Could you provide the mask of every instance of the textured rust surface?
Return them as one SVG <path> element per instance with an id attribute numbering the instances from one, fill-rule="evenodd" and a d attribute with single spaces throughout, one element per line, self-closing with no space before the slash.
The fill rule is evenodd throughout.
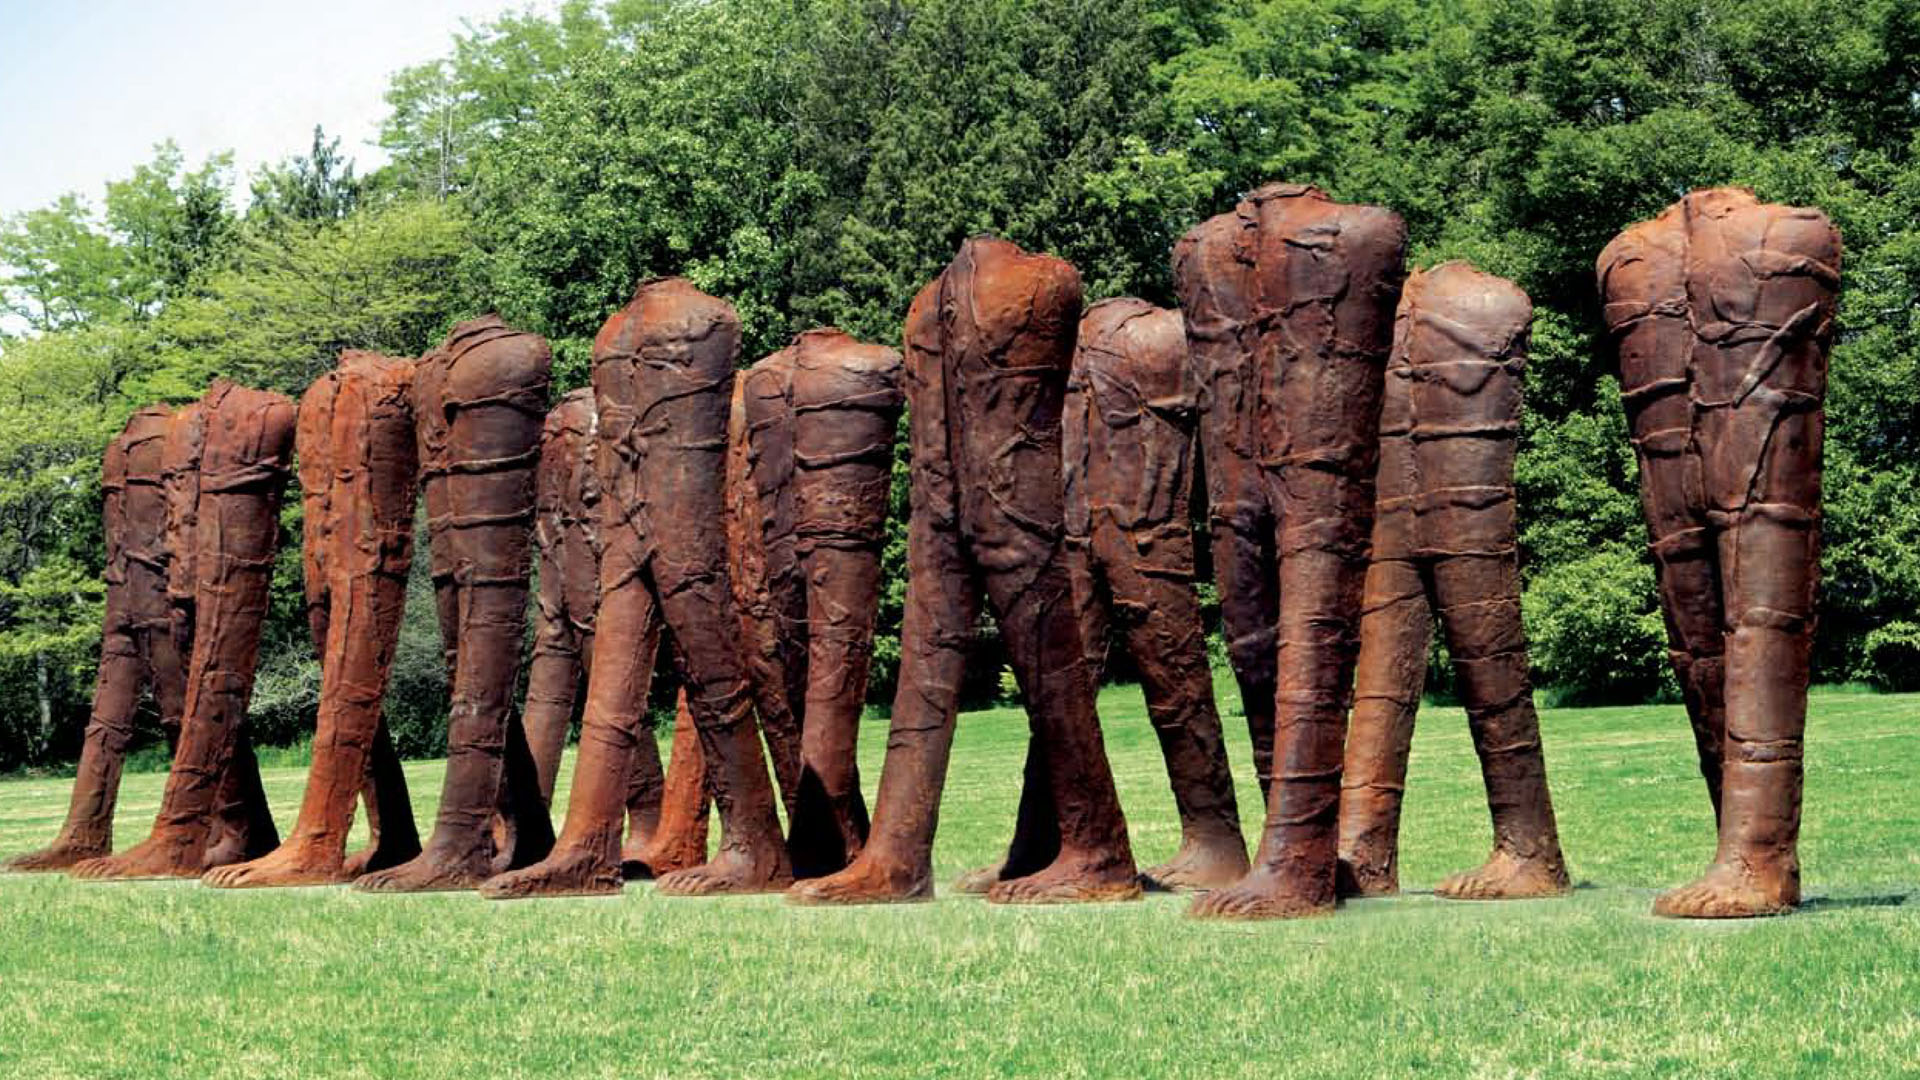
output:
<path id="1" fill-rule="evenodd" d="M 1367 572 L 1354 705 L 1345 755 L 1340 810 L 1341 891 L 1346 896 L 1396 893 L 1399 823 L 1410 749 L 1436 614 L 1441 625 L 1482 768 L 1494 830 L 1494 853 L 1482 867 L 1444 879 L 1434 890 L 1443 897 L 1470 899 L 1520 898 L 1562 894 L 1570 888 L 1547 786 L 1521 616 L 1513 472 L 1521 409 L 1522 375 L 1533 308 L 1518 286 L 1455 261 L 1409 277 L 1402 293 L 1384 391 L 1372 560 Z"/>
<path id="2" fill-rule="evenodd" d="M 217 380 L 164 448 L 170 530 L 184 555 L 169 566 L 169 589 L 177 628 L 190 609 L 193 629 L 179 742 L 153 830 L 146 840 L 122 853 L 77 864 L 71 872 L 82 878 L 196 877 L 205 869 L 262 854 L 278 844 L 244 728 L 280 530 L 278 515 L 292 453 L 295 405 L 281 395 L 244 388 Z"/>
<path id="3" fill-rule="evenodd" d="M 802 903 L 861 903 L 924 899 L 932 895 L 931 849 L 956 720 L 960 682 L 983 594 L 1002 635 L 1045 761 L 1060 838 L 1058 856 L 1038 872 L 994 884 L 988 898 L 1006 902 L 1059 902 L 1136 897 L 1140 890 L 1094 707 L 1094 686 L 1074 609 L 1063 534 L 1061 412 L 1081 304 L 1080 276 L 1069 264 L 990 237 L 968 240 L 945 271 L 917 295 L 908 313 L 905 337 L 913 479 L 909 542 L 910 581 L 902 634 L 902 663 L 887 753 L 867 846 L 845 871 L 796 884 L 791 895 Z"/>
<path id="4" fill-rule="evenodd" d="M 165 439 L 174 414 L 164 406 L 150 406 L 134 412 L 121 433 L 106 448 L 102 465 L 103 531 L 106 542 L 106 596 L 101 649 L 91 711 L 65 823 L 49 848 L 10 859 L 6 868 L 18 871 L 58 870 L 111 852 L 113 817 L 125 753 L 134 733 L 135 715 L 143 693 L 151 693 L 170 744 L 177 739 L 185 693 L 185 667 L 175 642 L 167 596 L 167 510 L 163 470 Z"/>
<path id="5" fill-rule="evenodd" d="M 869 825 L 855 758 L 859 716 L 865 701 L 888 503 L 893 442 L 903 398 L 900 353 L 887 347 L 864 344 L 833 328 L 802 333 L 790 346 L 755 364 L 740 380 L 730 451 L 730 538 L 736 592 L 762 726 L 787 801 L 791 828 L 789 840 L 796 877 L 818 876 L 842 869 L 863 846 Z"/>
<path id="6" fill-rule="evenodd" d="M 1381 395 L 1403 269 L 1406 232 L 1400 217 L 1382 208 L 1339 204 L 1312 187 L 1274 183 L 1249 194 L 1229 220 L 1215 219 L 1185 237 L 1174 252 L 1180 291 L 1193 310 L 1190 334 L 1202 381 L 1206 454 L 1223 445 L 1224 505 L 1215 504 L 1217 570 L 1223 599 L 1251 587 L 1227 622 L 1233 657 L 1255 660 L 1240 676 L 1244 694 L 1261 691 L 1266 662 L 1247 655 L 1261 647 L 1268 598 L 1257 581 L 1276 588 L 1273 626 L 1274 716 L 1267 819 L 1252 871 L 1239 883 L 1201 896 L 1192 912 L 1203 917 L 1283 917 L 1327 912 L 1335 903 L 1336 834 L 1342 757 L 1372 519 Z M 1205 465 L 1212 484 L 1216 463 L 1210 456 Z"/>
<path id="7" fill-rule="evenodd" d="M 492 315 L 456 325 L 444 343 L 417 362 L 412 389 L 417 454 L 428 517 L 431 573 L 449 667 L 451 691 L 447 768 L 434 829 L 420 855 L 398 866 L 359 877 L 355 887 L 375 891 L 419 891 L 473 888 L 500 869 L 533 862 L 551 849 L 552 833 L 531 752 L 513 700 L 526 624 L 539 436 L 545 418 L 551 357 L 544 338 L 512 329 Z"/>
<path id="8" fill-rule="evenodd" d="M 298 819 L 284 844 L 264 858 L 208 871 L 205 882 L 216 887 L 267 887 L 332 883 L 406 861 L 420 852 L 408 789 L 380 710 L 398 641 L 412 554 L 417 465 L 411 390 L 414 361 L 347 350 L 334 370 L 319 377 L 301 398 L 294 440 L 304 507 L 303 564 L 308 615 L 323 673 L 312 761 Z M 350 861 L 344 852 L 356 798 L 364 792 L 373 844 Z"/>
<path id="9" fill-rule="evenodd" d="M 1841 257 L 1840 235 L 1818 210 L 1762 203 L 1746 190 L 1721 188 L 1693 192 L 1652 220 L 1628 228 L 1602 251 L 1597 268 L 1605 318 L 1615 345 L 1673 663 L 1694 726 L 1701 767 L 1718 820 L 1719 842 L 1714 862 L 1700 880 L 1659 897 L 1655 913 L 1679 917 L 1739 917 L 1784 912 L 1799 903 L 1798 837 L 1802 788 L 1802 751 L 1820 543 L 1823 404 Z"/>
<path id="10" fill-rule="evenodd" d="M 637 749 L 653 740 L 644 727 L 646 699 L 662 625 L 669 631 L 722 825 L 721 849 L 710 863 L 662 875 L 657 888 L 670 894 L 766 891 L 788 883 L 790 869 L 756 726 L 727 563 L 723 487 L 730 400 L 739 348 L 739 321 L 732 307 L 675 278 L 642 282 L 629 305 L 610 319 L 595 340 L 594 388 L 598 408 L 602 554 L 595 650 L 565 828 L 549 859 L 489 882 L 484 893 L 494 898 L 616 891 L 621 883 L 620 841 Z"/>
<path id="11" fill-rule="evenodd" d="M 594 452 L 598 421 L 590 387 L 569 392 L 547 415 L 542 431 L 536 482 L 535 538 L 539 563 L 534 639 L 525 704 L 525 729 L 536 767 L 542 801 L 550 805 L 565 744 L 592 656 L 599 569 L 598 511 L 599 491 Z"/>
<path id="12" fill-rule="evenodd" d="M 662 786 L 658 786 L 645 805 L 651 812 L 644 815 L 630 796 L 628 834 L 620 855 L 625 878 L 657 877 L 698 866 L 707 861 L 711 806 L 698 734 L 683 689 L 677 697 L 670 753 Z"/>
<path id="13" fill-rule="evenodd" d="M 1181 315 L 1129 297 L 1089 306 L 1082 320 L 1064 408 L 1065 528 L 1077 610 L 1090 668 L 1097 675 L 1106 663 L 1110 639 L 1117 637 L 1138 670 L 1149 716 L 1165 760 L 1181 823 L 1181 846 L 1171 860 L 1143 872 L 1148 880 L 1165 889 L 1211 888 L 1238 880 L 1249 868 L 1212 683 L 1194 578 L 1194 551 L 1189 506 L 1198 397 Z M 1014 840 L 1001 863 L 963 876 L 956 888 L 983 892 L 1001 878 L 1044 864 L 1057 843 L 1041 745 L 1032 743 L 1026 775 L 1037 782 L 1024 787 Z"/>

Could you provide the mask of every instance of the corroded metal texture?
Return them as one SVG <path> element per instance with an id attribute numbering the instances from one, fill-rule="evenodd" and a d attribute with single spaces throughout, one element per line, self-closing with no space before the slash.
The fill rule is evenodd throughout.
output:
<path id="1" fill-rule="evenodd" d="M 1203 429 L 1214 428 L 1206 446 L 1227 445 L 1221 465 L 1233 482 L 1213 517 L 1232 538 L 1216 563 L 1223 598 L 1253 580 L 1277 588 L 1274 632 L 1275 706 L 1267 820 L 1253 869 L 1239 884 L 1207 893 L 1192 910 L 1202 917 L 1284 917 L 1329 911 L 1335 902 L 1336 833 L 1341 765 L 1372 519 L 1381 393 L 1403 269 L 1406 232 L 1400 217 L 1382 208 L 1338 204 L 1313 187 L 1274 183 L 1252 192 L 1237 208 L 1234 221 L 1205 224 L 1176 248 L 1175 265 L 1182 295 L 1197 307 L 1190 330 L 1204 388 Z M 1259 642 L 1266 597 L 1228 621 L 1235 657 Z M 1266 676 L 1261 668 L 1242 677 L 1243 694 Z"/>
<path id="2" fill-rule="evenodd" d="M 644 727 L 647 693 L 662 624 L 671 636 L 723 829 L 720 851 L 710 863 L 661 876 L 658 889 L 679 894 L 764 891 L 785 886 L 791 875 L 756 726 L 725 554 L 723 480 L 729 405 L 739 347 L 739 319 L 731 307 L 676 278 L 642 282 L 628 306 L 610 318 L 594 342 L 594 386 L 599 415 L 602 559 L 594 657 L 566 823 L 552 856 L 532 867 L 495 878 L 482 892 L 494 898 L 616 891 L 621 883 L 620 842 L 637 746 L 652 739 Z"/>
<path id="3" fill-rule="evenodd" d="M 763 729 L 788 801 L 795 876 L 814 877 L 842 869 L 859 852 L 870 827 L 855 758 L 859 719 L 866 693 L 888 504 L 893 444 L 902 402 L 900 353 L 887 347 L 864 344 L 833 328 L 802 333 L 790 346 L 757 363 L 744 375 L 731 445 L 739 462 L 730 472 L 735 585 Z"/>
<path id="4" fill-rule="evenodd" d="M 1457 261 L 1410 276 L 1403 289 L 1384 392 L 1372 557 L 1366 580 L 1354 706 L 1345 754 L 1340 811 L 1341 890 L 1344 895 L 1387 895 L 1398 891 L 1397 860 L 1401 803 L 1435 615 L 1441 624 L 1485 780 L 1494 833 L 1494 853 L 1482 867 L 1444 879 L 1434 891 L 1445 898 L 1494 899 L 1559 895 L 1570 888 L 1547 786 L 1521 616 L 1513 473 L 1532 303 L 1516 285 Z"/>
<path id="5" fill-rule="evenodd" d="M 510 328 L 492 315 L 455 325 L 445 342 L 417 363 L 412 390 L 417 452 L 428 517 L 431 571 L 449 666 L 451 689 L 447 769 L 434 829 L 421 854 L 401 865 L 361 876 L 355 887 L 375 891 L 423 891 L 472 888 L 503 867 L 530 863 L 551 849 L 552 833 L 530 750 L 513 699 L 526 625 L 539 434 L 545 417 L 551 358 L 544 338 Z"/>
<path id="6" fill-rule="evenodd" d="M 420 852 L 408 790 L 380 710 L 399 637 L 412 554 L 417 464 L 411 389 L 414 361 L 347 350 L 334 370 L 319 377 L 301 399 L 295 442 L 304 508 L 303 562 L 310 627 L 321 659 L 322 681 L 312 761 L 299 816 L 285 843 L 264 858 L 209 871 L 204 881 L 216 887 L 266 887 L 331 883 L 404 862 Z M 357 797 L 364 791 L 373 841 L 369 850 L 350 862 L 344 851 Z"/>
<path id="7" fill-rule="evenodd" d="M 1823 404 L 1842 250 L 1838 232 L 1819 210 L 1762 203 L 1748 190 L 1721 188 L 1693 192 L 1654 219 L 1626 229 L 1598 257 L 1599 290 L 1617 355 L 1673 662 L 1695 730 L 1699 759 L 1720 827 L 1717 857 L 1700 880 L 1659 897 L 1655 913 L 1680 917 L 1739 917 L 1784 912 L 1799 903 L 1798 836 L 1802 787 L 1802 751 L 1820 543 Z"/>
<path id="8" fill-rule="evenodd" d="M 170 508 L 169 524 L 189 554 L 168 567 L 192 573 L 192 643 L 180 737 L 156 822 L 148 839 L 121 854 L 76 864 L 74 876 L 94 878 L 181 877 L 269 851 L 278 843 L 244 727 L 280 532 L 278 516 L 292 449 L 296 408 L 283 395 L 246 389 L 221 379 L 212 385 L 177 440 L 171 432 L 164 452 Z M 170 577 L 170 590 L 176 598 L 185 591 L 182 577 Z M 191 512 L 172 501 L 186 502 L 191 489 Z M 198 459 L 189 480 L 186 461 Z"/>
<path id="9" fill-rule="evenodd" d="M 538 775 L 542 801 L 550 804 L 564 747 L 592 654 L 598 590 L 599 547 L 597 514 L 600 496 L 594 454 L 597 425 L 592 389 L 584 388 L 570 392 L 547 414 L 542 431 L 536 483 L 535 538 L 539 563 L 534 639 L 525 704 L 525 727 Z"/>
<path id="10" fill-rule="evenodd" d="M 1079 274 L 1061 259 L 1027 254 L 1009 242 L 985 237 L 968 240 L 945 271 L 917 295 L 908 313 L 905 337 L 913 479 L 909 542 L 910 581 L 902 637 L 902 663 L 888 748 L 868 844 L 846 870 L 794 886 L 793 899 L 809 903 L 865 903 L 924 899 L 932 895 L 931 849 L 952 741 L 967 642 L 975 628 L 983 593 L 1004 640 L 1047 766 L 1061 841 L 1057 857 L 1038 872 L 994 884 L 988 898 L 1005 902 L 1060 902 L 1136 897 L 1140 890 L 1094 707 L 1094 687 L 1073 606 L 1063 535 L 1060 415 L 1082 301 Z"/>
<path id="11" fill-rule="evenodd" d="M 137 410 L 105 451 L 102 472 L 106 599 L 92 713 L 86 729 L 66 821 L 50 847 L 8 860 L 6 868 L 17 871 L 55 871 L 111 852 L 113 817 L 125 753 L 134 733 L 135 714 L 143 693 L 151 693 L 170 744 L 177 738 L 185 697 L 185 666 L 174 639 L 167 594 L 166 502 L 163 472 L 164 444 L 173 413 L 162 405 Z"/>
<path id="12" fill-rule="evenodd" d="M 645 805 L 652 813 L 645 813 L 630 794 L 628 834 L 620 855 L 625 878 L 655 878 L 703 864 L 707 859 L 711 804 L 699 739 L 684 689 L 677 696 L 670 754 L 662 785 L 658 785 Z M 648 742 L 651 736 L 642 736 L 642 743 Z"/>

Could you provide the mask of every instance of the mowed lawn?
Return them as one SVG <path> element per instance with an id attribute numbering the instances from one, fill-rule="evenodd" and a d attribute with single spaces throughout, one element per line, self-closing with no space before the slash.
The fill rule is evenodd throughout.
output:
<path id="1" fill-rule="evenodd" d="M 1483 856 L 1490 830 L 1462 712 L 1433 706 L 1423 713 L 1407 806 L 1402 898 L 1349 904 L 1333 918 L 1252 926 L 1184 920 L 1185 897 L 1081 908 L 1007 909 L 952 895 L 928 905 L 844 910 L 795 909 L 776 897 L 668 900 L 637 884 L 617 898 L 491 904 L 469 895 L 373 897 L 335 888 L 229 894 L 190 883 L 78 884 L 60 877 L 0 876 L 0 1075 L 42 1077 L 976 1076 L 1864 1076 L 1920 1073 L 1920 698 L 1822 692 L 1813 701 L 1804 856 L 1809 905 L 1798 916 L 1737 924 L 1677 924 L 1648 917 L 1653 892 L 1697 872 L 1711 853 L 1709 814 L 1679 707 L 1551 710 L 1543 714 L 1555 796 L 1577 891 L 1569 900 L 1493 905 L 1442 903 L 1422 890 Z M 936 851 L 941 881 L 994 856 L 1010 828 L 1026 728 L 1017 710 L 963 716 Z M 1109 745 L 1142 864 L 1171 853 L 1178 832 L 1159 757 L 1136 689 L 1118 686 L 1101 698 Z M 0 853 L 32 848 L 52 836 L 67 800 L 67 781 L 0 782 Z M 163 777 L 128 777 L 118 826 L 123 845 L 145 835 Z M 1250 838 L 1259 818 L 1238 711 L 1227 719 Z M 284 827 L 304 783 L 300 770 L 274 770 L 267 783 Z M 439 790 L 437 762 L 409 767 L 423 822 Z M 862 734 L 867 790 L 876 784 L 885 728 L 876 721 Z"/>

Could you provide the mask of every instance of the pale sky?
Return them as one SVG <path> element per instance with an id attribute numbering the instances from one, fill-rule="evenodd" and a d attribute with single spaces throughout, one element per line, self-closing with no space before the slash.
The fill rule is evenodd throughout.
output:
<path id="1" fill-rule="evenodd" d="M 0 217 L 45 205 L 66 191 L 77 191 L 99 207 L 106 180 L 122 178 L 151 156 L 151 146 L 171 136 L 195 168 L 212 152 L 234 150 L 238 191 L 255 166 L 309 150 L 313 124 L 321 123 L 363 174 L 385 159 L 374 143 L 385 111 L 383 93 L 393 70 L 446 55 L 463 18 L 479 22 L 506 10 L 550 9 L 548 0 L 28 0 L 0 0 Z"/>

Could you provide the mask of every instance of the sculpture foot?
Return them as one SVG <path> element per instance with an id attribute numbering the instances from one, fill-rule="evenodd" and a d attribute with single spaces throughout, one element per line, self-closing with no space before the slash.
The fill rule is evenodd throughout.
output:
<path id="1" fill-rule="evenodd" d="M 694 896 L 762 893 L 783 891 L 794 882 L 783 847 L 776 847 L 758 852 L 725 846 L 716 857 L 703 865 L 662 875 L 657 880 L 656 889 L 663 895 Z"/>
<path id="2" fill-rule="evenodd" d="M 81 862 L 110 855 L 110 847 L 104 843 L 78 842 L 57 842 L 46 849 L 20 855 L 6 861 L 3 867 L 6 871 L 22 873 L 49 872 L 65 870 Z"/>
<path id="3" fill-rule="evenodd" d="M 1341 855 L 1336 867 L 1336 895 L 1341 898 L 1373 898 L 1395 896 L 1400 892 L 1397 876 L 1397 867 L 1393 859 L 1370 853 L 1351 853 Z"/>
<path id="4" fill-rule="evenodd" d="M 217 888 L 255 888 L 309 886 L 337 884 L 350 880 L 344 869 L 344 862 L 338 844 L 325 840 L 310 842 L 289 842 L 262 858 L 208 870 L 202 877 L 203 884 Z"/>
<path id="5" fill-rule="evenodd" d="M 1570 892 L 1571 886 L 1564 864 L 1558 859 L 1526 858 L 1497 848 L 1481 867 L 1445 878 L 1435 888 L 1435 894 L 1445 899 L 1476 900 L 1529 899 L 1563 896 Z"/>
<path id="6" fill-rule="evenodd" d="M 706 862 L 705 843 L 694 844 L 689 838 L 656 837 L 641 844 L 623 846 L 621 854 L 622 872 L 627 880 L 655 879 L 668 874 L 701 866 Z"/>
<path id="7" fill-rule="evenodd" d="M 1002 904 L 1058 904 L 1134 900 L 1144 895 L 1140 877 L 1129 860 L 1116 859 L 1104 854 L 1077 854 L 1064 851 L 1052 864 L 1035 873 L 997 883 L 987 893 L 987 902 Z"/>
<path id="8" fill-rule="evenodd" d="M 187 838 L 170 836 L 153 836 L 136 846 L 116 855 L 92 859 L 75 864 L 68 872 L 73 878 L 88 880 L 126 880 L 199 877 L 205 868 L 205 853 L 201 845 Z"/>
<path id="9" fill-rule="evenodd" d="M 1257 868 L 1235 885 L 1213 890 L 1197 898 L 1187 912 L 1191 918 L 1244 920 L 1302 918 L 1332 915 L 1337 904 L 1333 898 L 1304 895 L 1273 871 Z"/>
<path id="10" fill-rule="evenodd" d="M 396 867 L 369 873 L 354 881 L 354 889 L 370 892 L 397 893 L 470 890 L 478 887 L 492 876 L 493 856 L 481 849 L 458 855 L 447 855 L 428 851 Z"/>
<path id="11" fill-rule="evenodd" d="M 929 867 L 912 868 L 864 853 L 845 869 L 829 876 L 805 880 L 794 885 L 787 893 L 790 902 L 805 905 L 849 905 L 924 902 L 934 899 L 934 890 Z"/>
<path id="12" fill-rule="evenodd" d="M 988 865 L 965 872 L 956 879 L 952 887 L 956 892 L 975 895 L 983 895 L 1002 880 L 1007 862 L 1003 859 Z"/>
<path id="13" fill-rule="evenodd" d="M 1210 839 L 1192 839 L 1185 841 L 1172 859 L 1147 870 L 1141 875 L 1148 887 L 1166 891 L 1204 891 L 1227 886 L 1243 878 L 1250 869 L 1243 841 L 1235 836 Z"/>
<path id="14" fill-rule="evenodd" d="M 598 853 L 584 848 L 557 849 L 544 860 L 532 866 L 497 876 L 481 885 L 479 891 L 487 899 L 504 900 L 546 896 L 614 895 L 622 892 L 623 882 L 620 865 L 609 862 Z"/>
<path id="15" fill-rule="evenodd" d="M 1798 867 L 1752 867 L 1739 863 L 1715 863 L 1699 880 L 1663 894 L 1655 900 L 1654 915 L 1671 918 L 1743 918 L 1782 915 L 1790 912 L 1800 903 Z"/>
<path id="16" fill-rule="evenodd" d="M 416 843 L 403 848 L 390 848 L 380 845 L 371 845 L 346 857 L 342 865 L 342 872 L 347 880 L 356 879 L 368 873 L 396 867 L 420 855 L 420 847 Z"/>

